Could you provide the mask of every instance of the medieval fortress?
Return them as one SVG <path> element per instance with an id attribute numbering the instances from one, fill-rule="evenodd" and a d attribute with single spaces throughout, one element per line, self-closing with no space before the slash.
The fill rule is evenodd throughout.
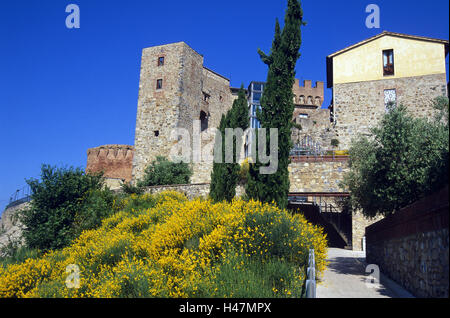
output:
<path id="1" fill-rule="evenodd" d="M 348 150 L 352 139 L 361 134 L 368 134 L 370 129 L 377 124 L 391 102 L 405 105 L 412 115 L 432 118 L 433 114 L 432 101 L 435 97 L 448 95 L 445 60 L 449 49 L 449 41 L 389 32 L 385 32 L 326 56 L 327 87 L 332 89 L 332 101 L 326 106 L 324 98 L 324 82 L 307 80 L 302 83 L 296 80 L 293 89 L 295 109 L 293 119 L 302 129 L 294 129 L 292 136 L 295 145 L 289 170 L 290 176 L 291 192 L 307 201 L 332 199 L 346 194 L 339 184 L 348 170 L 348 156 L 332 156 L 330 150 Z M 145 168 L 158 156 L 170 157 L 171 150 L 179 141 L 172 133 L 177 128 L 184 128 L 193 136 L 200 135 L 202 145 L 212 144 L 214 137 L 207 128 L 218 127 L 222 115 L 228 111 L 237 97 L 238 88 L 231 87 L 229 79 L 204 66 L 204 57 L 184 42 L 144 48 L 142 55 L 134 146 L 124 145 L 106 145 L 88 150 L 87 166 L 86 171 L 103 171 L 109 186 L 115 188 L 123 182 L 135 181 L 143 177 Z M 184 191 L 199 191 L 207 194 L 212 168 L 212 160 L 192 163 L 193 175 L 190 186 L 182 185 Z M 253 81 L 246 90 L 248 100 L 250 128 L 259 128 L 256 112 L 261 97 L 264 92 L 264 82 Z M 361 250 L 365 227 L 374 221 L 364 219 L 360 213 L 352 215 L 350 247 Z M 338 148 L 332 147 L 331 142 L 334 138 L 340 142 Z M 194 141 L 189 140 L 191 147 Z"/>
<path id="2" fill-rule="evenodd" d="M 432 102 L 437 96 L 448 96 L 445 61 L 449 48 L 449 41 L 396 33 L 385 31 L 375 36 L 338 51 L 326 57 L 327 87 L 332 89 L 332 99 L 328 106 L 324 104 L 324 82 L 306 80 L 302 84 L 296 79 L 293 88 L 295 109 L 292 117 L 297 126 L 292 133 L 294 144 L 290 168 L 291 192 L 307 201 L 331 200 L 346 194 L 339 185 L 348 169 L 348 157 L 330 155 L 330 150 L 336 150 L 330 143 L 335 138 L 339 143 L 338 150 L 348 150 L 352 139 L 361 134 L 368 134 L 386 112 L 389 102 L 405 105 L 412 115 L 431 118 L 433 114 Z M 204 57 L 184 42 L 144 48 L 142 55 L 134 147 L 113 145 L 88 150 L 87 170 L 98 171 L 103 170 L 113 186 L 113 179 L 136 180 L 142 178 L 145 168 L 158 156 L 170 157 L 171 150 L 180 141 L 172 132 L 177 128 L 184 128 L 192 136 L 200 136 L 202 146 L 214 141 L 214 137 L 207 128 L 218 127 L 222 115 L 228 111 L 237 97 L 238 88 L 231 87 L 229 79 L 204 66 Z M 191 163 L 194 174 L 189 187 L 183 186 L 201 193 L 207 193 L 212 167 L 212 160 Z M 260 128 L 256 115 L 264 88 L 264 82 L 255 81 L 250 83 L 247 89 L 250 128 Z M 374 221 L 364 219 L 359 212 L 352 216 L 350 245 L 355 249 L 361 249 L 365 227 Z M 191 148 L 195 141 L 189 140 Z"/>

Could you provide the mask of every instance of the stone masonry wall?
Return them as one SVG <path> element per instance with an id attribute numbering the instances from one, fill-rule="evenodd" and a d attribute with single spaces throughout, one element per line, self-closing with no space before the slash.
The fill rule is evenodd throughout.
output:
<path id="1" fill-rule="evenodd" d="M 379 265 L 380 270 L 407 289 L 417 297 L 449 297 L 449 200 L 448 186 L 435 194 L 420 200 L 396 213 L 366 228 L 367 262 Z"/>
<path id="2" fill-rule="evenodd" d="M 318 157 L 318 158 L 312 157 L 303 161 L 293 162 L 289 165 L 290 187 L 290 192 L 342 192 L 342 189 L 340 189 L 339 184 L 342 180 L 344 175 L 349 169 L 347 160 L 335 160 Z"/>
<path id="3" fill-rule="evenodd" d="M 159 155 L 169 153 L 173 142 L 170 138 L 172 129 L 176 127 L 178 123 L 182 91 L 181 90 L 180 75 L 183 71 L 184 42 L 170 45 L 166 45 L 144 49 L 142 53 L 139 90 L 135 136 L 135 151 L 132 174 L 134 180 L 141 178 L 146 167 Z M 156 85 L 157 79 L 163 79 L 163 89 L 157 90 Z M 165 61 L 163 66 L 157 66 L 158 57 L 164 57 Z"/>
<path id="4" fill-rule="evenodd" d="M 363 246 L 363 239 L 365 236 L 366 227 L 367 227 L 379 221 L 384 218 L 382 216 L 378 216 L 374 218 L 369 218 L 365 217 L 361 210 L 357 210 L 352 213 L 352 249 L 356 251 L 363 251 L 364 247 Z"/>
<path id="5" fill-rule="evenodd" d="M 447 95 L 447 89 L 446 74 L 436 74 L 423 76 L 352 83 L 340 84 L 335 84 L 333 88 L 335 117 L 336 123 L 335 130 L 342 149 L 348 149 L 350 145 L 351 140 L 359 134 L 367 134 L 371 128 L 377 124 L 385 112 L 384 90 L 389 89 L 396 89 L 397 104 L 404 104 L 413 116 L 432 118 L 433 114 L 432 104 L 432 100 L 439 96 Z"/>
<path id="6" fill-rule="evenodd" d="M 0 220 L 0 258 L 1 256 L 1 248 L 8 244 L 10 242 L 16 242 L 20 244 L 24 243 L 23 242 L 22 233 L 22 224 L 18 221 L 17 217 L 17 213 L 21 210 L 25 208 L 29 207 L 29 201 L 21 204 L 5 209 L 2 214 Z"/>
<path id="7" fill-rule="evenodd" d="M 160 193 L 164 191 L 175 191 L 183 193 L 190 199 L 194 199 L 200 197 L 205 198 L 209 197 L 210 183 L 199 183 L 197 184 L 171 185 L 163 186 L 155 186 L 147 187 L 146 190 L 147 193 Z M 239 197 L 243 195 L 245 191 L 242 185 L 238 185 L 236 189 L 236 196 Z"/>
<path id="8" fill-rule="evenodd" d="M 133 180 L 141 179 L 146 166 L 159 155 L 164 156 L 170 159 L 171 149 L 180 149 L 183 141 L 192 149 L 194 141 L 198 142 L 200 133 L 202 137 L 201 145 L 208 144 L 215 136 L 200 131 L 200 115 L 202 111 L 207 114 L 208 127 L 217 127 L 222 114 L 231 108 L 233 97 L 231 93 L 229 80 L 203 66 L 203 57 L 183 42 L 143 49 L 141 66 L 140 85 L 135 137 L 135 154 L 133 164 Z M 180 136 L 172 135 L 176 128 L 185 128 L 189 134 L 188 139 Z M 156 89 L 156 83 L 159 78 L 163 80 L 163 89 Z M 159 57 L 164 57 L 164 65 L 159 67 L 157 63 Z M 191 160 L 195 161 L 191 154 Z"/>

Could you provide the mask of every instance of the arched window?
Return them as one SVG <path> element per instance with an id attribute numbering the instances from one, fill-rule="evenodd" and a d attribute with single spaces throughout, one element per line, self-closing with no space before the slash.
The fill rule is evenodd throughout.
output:
<path id="1" fill-rule="evenodd" d="M 206 130 L 207 128 L 208 130 L 208 115 L 203 111 L 200 112 L 201 129 L 202 132 Z"/>
<path id="2" fill-rule="evenodd" d="M 320 106 L 321 106 L 321 99 L 318 95 L 315 99 L 315 105 Z"/>
<path id="3" fill-rule="evenodd" d="M 313 97 L 312 96 L 308 96 L 307 104 L 309 105 L 313 105 Z"/>
<path id="4" fill-rule="evenodd" d="M 305 102 L 305 96 L 304 95 L 300 95 L 299 98 L 299 104 L 304 104 Z"/>

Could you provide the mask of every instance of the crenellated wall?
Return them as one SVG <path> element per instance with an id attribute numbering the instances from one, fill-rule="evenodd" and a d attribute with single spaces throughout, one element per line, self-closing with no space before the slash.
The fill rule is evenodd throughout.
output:
<path id="1" fill-rule="evenodd" d="M 105 178 L 120 179 L 129 182 L 131 181 L 132 171 L 132 164 L 134 153 L 134 147 L 127 145 L 103 145 L 98 147 L 87 149 L 87 162 L 86 173 L 92 173 L 103 172 Z"/>

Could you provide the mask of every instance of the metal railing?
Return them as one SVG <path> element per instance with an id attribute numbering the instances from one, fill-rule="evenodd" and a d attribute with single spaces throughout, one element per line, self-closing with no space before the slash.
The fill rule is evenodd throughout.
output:
<path id="1" fill-rule="evenodd" d="M 9 208 L 23 203 L 28 202 L 31 200 L 31 188 L 27 185 L 15 191 L 10 197 L 9 202 L 6 208 Z"/>
<path id="2" fill-rule="evenodd" d="M 310 249 L 309 251 L 308 264 L 307 270 L 306 289 L 306 298 L 316 298 L 316 283 L 315 266 L 315 262 L 314 249 Z"/>
<path id="3" fill-rule="evenodd" d="M 299 140 L 296 142 L 291 150 L 290 156 L 295 156 L 293 157 L 302 156 L 307 156 L 305 155 L 314 156 L 322 156 L 325 154 L 325 150 L 321 147 L 321 144 L 313 139 L 309 136 L 305 136 L 303 139 Z"/>

